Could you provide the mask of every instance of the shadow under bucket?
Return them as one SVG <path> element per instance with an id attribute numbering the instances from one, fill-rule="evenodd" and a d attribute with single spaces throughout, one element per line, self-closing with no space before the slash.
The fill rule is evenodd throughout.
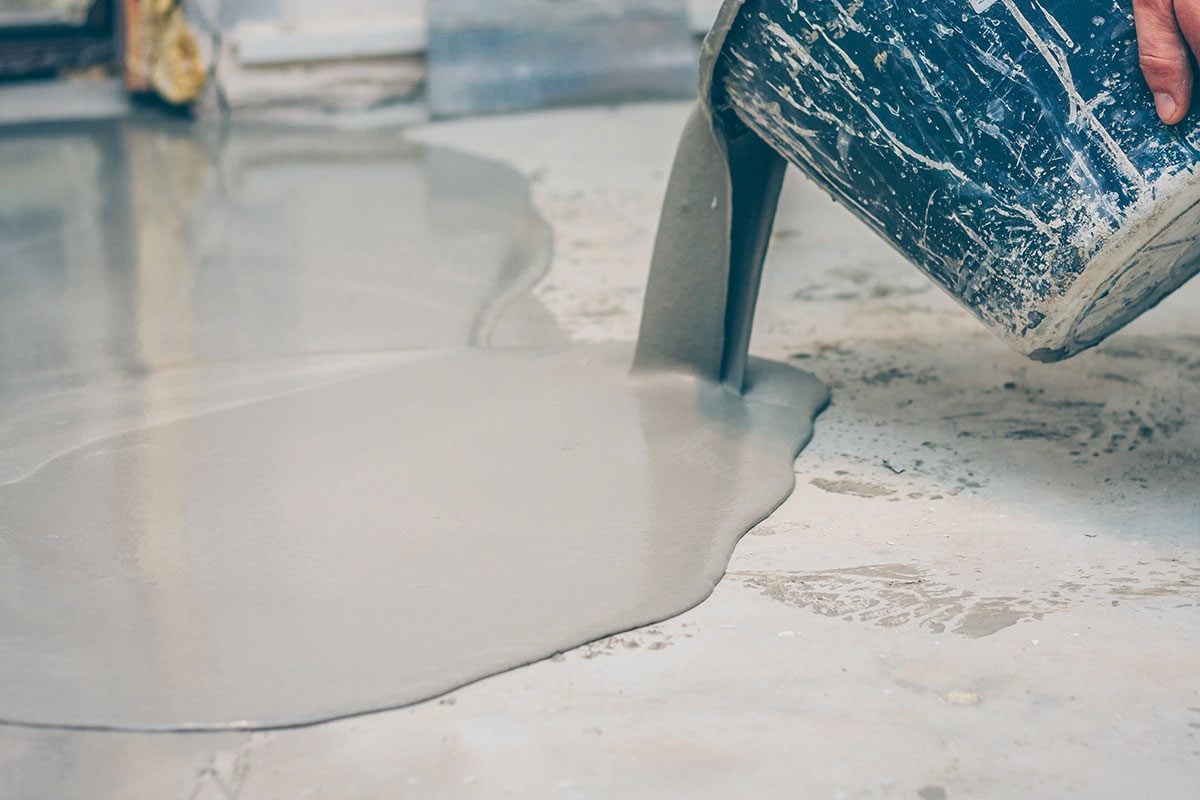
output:
<path id="1" fill-rule="evenodd" d="M 1200 270 L 1200 113 L 1173 128 L 1160 123 L 1139 69 L 1129 3 L 1070 0 L 941 0 L 901 5 L 883 0 L 729 0 L 713 38 L 720 44 L 713 67 L 710 102 L 725 128 L 746 127 L 830 192 L 1017 350 L 1041 361 L 1057 361 L 1096 344 L 1150 308 Z"/>

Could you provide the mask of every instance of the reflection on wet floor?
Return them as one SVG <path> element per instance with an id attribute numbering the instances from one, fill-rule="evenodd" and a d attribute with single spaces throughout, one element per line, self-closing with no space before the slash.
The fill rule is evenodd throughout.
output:
<path id="1" fill-rule="evenodd" d="M 530 291 L 549 264 L 550 232 L 534 209 L 521 176 L 500 164 L 404 141 L 399 132 L 351 132 L 275 127 L 198 128 L 185 123 L 99 122 L 11 130 L 0 136 L 0 156 L 5 190 L 0 192 L 0 400 L 7 411 L 0 419 L 0 483 L 13 479 L 66 448 L 134 427 L 274 393 L 370 368 L 399 350 L 434 347 L 545 344 L 562 341 L 551 318 Z"/>
<path id="2" fill-rule="evenodd" d="M 127 123 L 23 132 L 0 139 L 0 171 L 15 181 L 0 200 L 0 370 L 0 702 L 0 722 L 41 726 L 171 730 L 284 727 L 412 703 L 594 639 L 672 616 L 702 601 L 720 578 L 736 540 L 782 501 L 793 484 L 792 464 L 828 394 L 814 377 L 780 365 L 754 363 L 746 397 L 683 373 L 630 373 L 628 346 L 548 346 L 558 335 L 530 292 L 549 253 L 549 238 L 518 175 L 497 164 L 407 144 L 393 134 L 236 128 L 227 132 Z"/>

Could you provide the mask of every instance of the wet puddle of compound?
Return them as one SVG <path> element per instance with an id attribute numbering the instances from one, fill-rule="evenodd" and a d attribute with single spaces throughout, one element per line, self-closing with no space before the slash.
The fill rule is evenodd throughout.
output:
<path id="1" fill-rule="evenodd" d="M 399 133 L 237 126 L 224 130 L 144 120 L 13 130 L 0 141 L 0 510 L 0 721 L 24 725 L 155 730 L 285 727 L 409 704 L 598 638 L 672 616 L 702 601 L 720 579 L 737 539 L 781 503 L 793 486 L 792 464 L 828 395 L 815 378 L 787 367 L 754 360 L 743 395 L 687 373 L 631 371 L 632 346 L 568 346 L 531 290 L 549 265 L 550 237 L 520 176 L 503 165 L 404 141 Z"/>

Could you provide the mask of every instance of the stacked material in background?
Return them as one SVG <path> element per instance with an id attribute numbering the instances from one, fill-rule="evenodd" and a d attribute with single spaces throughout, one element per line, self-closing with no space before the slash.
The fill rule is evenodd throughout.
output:
<path id="1" fill-rule="evenodd" d="M 429 4 L 429 95 L 432 113 L 442 117 L 521 110 L 540 107 L 655 98 L 687 97 L 695 93 L 697 53 L 686 0 L 440 0 Z"/>

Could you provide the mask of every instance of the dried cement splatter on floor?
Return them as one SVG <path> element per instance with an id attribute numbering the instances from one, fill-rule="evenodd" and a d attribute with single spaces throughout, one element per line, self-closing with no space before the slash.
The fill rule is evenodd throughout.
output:
<path id="1" fill-rule="evenodd" d="M 951 633 L 973 638 L 988 637 L 1016 624 L 1039 620 L 1082 603 L 1116 606 L 1126 601 L 1162 599 L 1176 606 L 1200 604 L 1200 570 L 1174 558 L 1117 567 L 1081 567 L 1062 577 L 1056 588 L 1036 592 L 1023 588 L 1010 595 L 988 595 L 950 584 L 951 578 L 935 577 L 928 568 L 912 564 L 882 564 L 814 572 L 731 572 L 728 577 L 770 599 L 828 617 L 883 627 L 919 626 L 934 634 Z"/>
<path id="2" fill-rule="evenodd" d="M 815 573 L 735 573 L 732 578 L 774 600 L 826 616 L 890 627 L 915 624 L 937 633 L 950 632 L 973 638 L 985 637 L 1025 620 L 1039 619 L 1053 609 L 1066 607 L 1061 598 L 992 597 L 982 596 L 929 578 L 926 570 L 913 565 L 889 564 L 851 568 Z"/>
<path id="3" fill-rule="evenodd" d="M 3 388 L 0 445 L 0 720 L 21 724 L 172 730 L 287 726 L 413 703 L 491 674 L 679 613 L 704 599 L 722 575 L 735 541 L 785 499 L 794 481 L 792 464 L 828 394 L 813 377 L 785 366 L 752 362 L 747 397 L 684 374 L 628 373 L 633 351 L 624 345 L 490 350 L 448 347 L 547 333 L 525 295 L 540 268 L 539 221 L 511 171 L 450 153 L 423 151 L 384 135 L 240 131 L 211 143 L 180 130 L 131 124 L 0 140 L 0 162 L 25 159 L 55 141 L 66 169 L 30 169 L 0 204 L 0 225 L 19 234 L 0 255 Z M 229 162 L 239 147 L 251 152 L 239 167 Z"/>

